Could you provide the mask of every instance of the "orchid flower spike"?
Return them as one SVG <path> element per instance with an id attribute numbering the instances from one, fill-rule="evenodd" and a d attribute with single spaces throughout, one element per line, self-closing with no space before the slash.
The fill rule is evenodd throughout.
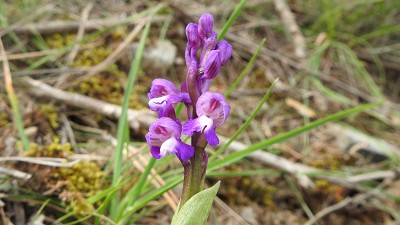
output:
<path id="1" fill-rule="evenodd" d="M 183 128 L 183 134 L 192 136 L 194 132 L 203 132 L 208 143 L 212 146 L 219 144 L 219 140 L 215 132 L 215 128 L 221 126 L 228 116 L 230 112 L 230 106 L 226 102 L 225 98 L 221 94 L 210 92 L 204 92 L 199 98 L 196 105 L 196 111 L 198 118 L 185 122 Z"/>
<path id="2" fill-rule="evenodd" d="M 175 119 L 175 113 L 173 108 L 177 103 L 181 102 L 190 103 L 189 93 L 180 92 L 175 86 L 172 82 L 165 79 L 158 78 L 153 80 L 151 89 L 148 94 L 149 100 L 149 106 L 151 110 L 159 113 L 159 118 L 166 116 Z"/>
<path id="3" fill-rule="evenodd" d="M 182 129 L 182 125 L 178 122 L 171 119 L 167 117 L 162 117 L 156 121 L 150 126 L 149 131 L 145 136 L 147 142 L 150 147 L 150 151 L 154 158 L 158 159 L 163 158 L 168 151 L 171 154 L 176 154 L 180 161 L 183 163 L 187 162 L 194 154 L 194 147 L 184 143 L 180 139 Z"/>

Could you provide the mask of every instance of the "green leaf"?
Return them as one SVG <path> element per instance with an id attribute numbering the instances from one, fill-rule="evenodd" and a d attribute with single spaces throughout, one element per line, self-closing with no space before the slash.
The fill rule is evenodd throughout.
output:
<path id="1" fill-rule="evenodd" d="M 220 185 L 220 180 L 212 187 L 202 191 L 196 194 L 185 203 L 180 210 L 176 212 L 173 218 L 171 225 L 204 225 L 208 217 L 208 215 L 212 207 L 212 204 Z"/>

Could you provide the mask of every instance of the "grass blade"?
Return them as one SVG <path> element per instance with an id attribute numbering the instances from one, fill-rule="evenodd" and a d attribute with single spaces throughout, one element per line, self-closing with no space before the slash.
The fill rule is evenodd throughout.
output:
<path id="1" fill-rule="evenodd" d="M 128 125 L 127 120 L 127 114 L 130 96 L 135 82 L 138 75 L 142 57 L 144 50 L 145 45 L 150 29 L 150 23 L 148 23 L 144 29 L 142 36 L 140 40 L 139 46 L 136 52 L 136 56 L 131 65 L 131 69 L 128 76 L 128 81 L 122 107 L 121 114 L 120 118 L 118 122 L 118 129 L 117 133 L 118 141 L 114 158 L 114 169 L 112 182 L 112 186 L 116 185 L 120 177 L 121 170 L 122 166 L 122 154 L 123 148 L 127 140 L 124 140 L 125 134 L 125 127 Z M 115 218 L 117 205 L 117 195 L 111 200 L 111 218 Z"/>
<path id="2" fill-rule="evenodd" d="M 3 66 L 4 82 L 6 90 L 12 110 L 14 118 L 14 121 L 16 125 L 23 147 L 23 148 L 26 152 L 29 148 L 29 141 L 28 137 L 25 132 L 24 125 L 20 112 L 18 104 L 18 100 L 13 88 L 12 79 L 6 52 L 4 48 L 2 41 L 0 37 L 0 58 L 1 58 L 3 62 Z"/>
<path id="3" fill-rule="evenodd" d="M 233 90 L 235 89 L 245 76 L 253 65 L 261 50 L 265 42 L 265 37 L 260 43 L 258 47 L 248 63 L 247 63 L 245 67 L 241 72 L 240 74 L 234 82 L 228 89 L 224 95 L 226 97 L 228 97 Z"/>
<path id="4" fill-rule="evenodd" d="M 210 171 L 238 161 L 243 158 L 255 151 L 265 148 L 272 145 L 286 140 L 308 131 L 319 126 L 329 122 L 341 119 L 355 113 L 358 113 L 379 105 L 382 104 L 382 100 L 381 102 L 366 104 L 362 105 L 343 111 L 337 113 L 317 120 L 298 128 L 281 134 L 261 142 L 256 143 L 241 151 L 233 153 L 227 156 L 222 159 L 214 161 L 209 164 L 209 169 Z"/>
<path id="5" fill-rule="evenodd" d="M 141 193 L 143 189 L 143 187 L 150 173 L 156 162 L 156 159 L 152 157 L 149 161 L 149 162 L 145 169 L 141 175 L 139 179 L 133 188 L 128 192 L 127 197 L 128 198 L 127 205 L 123 205 L 119 206 L 118 214 L 116 220 L 117 221 L 120 219 L 123 214 L 124 211 L 123 210 L 124 208 L 132 206 L 134 204 L 138 197 Z"/>
<path id="6" fill-rule="evenodd" d="M 247 128 L 261 109 L 265 102 L 267 101 L 271 94 L 273 89 L 275 86 L 278 80 L 277 78 L 271 85 L 256 108 L 250 116 L 240 128 L 235 132 L 230 139 L 213 154 L 209 159 L 210 162 L 223 152 L 223 151 L 227 149 L 232 142 Z"/>
<path id="7" fill-rule="evenodd" d="M 225 34 L 230 27 L 231 27 L 233 23 L 236 19 L 244 7 L 247 2 L 247 0 L 241 0 L 241 1 L 236 7 L 232 13 L 228 20 L 224 25 L 221 31 L 218 36 L 218 41 L 222 40 L 223 39 Z"/>

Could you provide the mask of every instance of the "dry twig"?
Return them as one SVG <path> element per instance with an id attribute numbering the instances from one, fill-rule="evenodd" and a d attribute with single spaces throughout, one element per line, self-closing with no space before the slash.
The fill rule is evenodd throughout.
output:
<path id="1" fill-rule="evenodd" d="M 26 180 L 30 179 L 32 176 L 33 175 L 23 172 L 14 169 L 8 168 L 0 167 L 0 174 L 3 174 L 14 177 L 15 178 Z"/>
<path id="2" fill-rule="evenodd" d="M 348 197 L 341 201 L 335 204 L 325 208 L 317 213 L 314 217 L 307 221 L 304 225 L 311 225 L 317 222 L 317 221 L 333 212 L 341 209 L 351 204 L 357 204 L 363 201 L 372 196 L 376 195 L 378 191 L 379 190 L 375 189 L 366 193 L 361 193 L 353 197 Z"/>
<path id="3" fill-rule="evenodd" d="M 83 10 L 80 22 L 80 25 L 78 29 L 77 35 L 74 42 L 75 44 L 68 55 L 66 61 L 66 66 L 70 66 L 73 62 L 80 48 L 80 42 L 82 41 L 85 31 L 86 24 L 91 10 L 93 7 L 93 2 L 89 2 Z M 57 81 L 55 85 L 57 87 L 58 87 L 63 83 L 65 82 L 69 75 L 67 72 L 66 74 L 62 74 Z"/>
<path id="4" fill-rule="evenodd" d="M 129 34 L 123 42 L 118 45 L 118 46 L 104 61 L 97 65 L 91 70 L 86 74 L 78 77 L 72 81 L 68 82 L 65 82 L 61 87 L 64 89 L 72 86 L 92 76 L 97 74 L 108 67 L 110 65 L 116 61 L 121 55 L 119 54 L 124 51 L 123 50 L 127 48 L 127 47 L 138 34 L 147 23 L 151 21 L 151 17 L 147 17 L 142 20 Z"/>
<path id="5" fill-rule="evenodd" d="M 302 34 L 299 27 L 296 22 L 295 16 L 291 11 L 285 0 L 274 0 L 275 6 L 277 11 L 279 12 L 284 25 L 292 35 L 293 37 L 293 43 L 295 50 L 295 55 L 301 60 L 305 59 L 306 53 L 306 48 L 304 36 Z"/>

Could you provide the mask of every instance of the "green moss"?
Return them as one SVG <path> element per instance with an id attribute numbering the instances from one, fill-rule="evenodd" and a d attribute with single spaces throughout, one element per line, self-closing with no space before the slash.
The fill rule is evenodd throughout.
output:
<path id="1" fill-rule="evenodd" d="M 9 118 L 7 113 L 3 112 L 1 112 L 0 115 L 0 127 L 4 126 L 10 123 L 10 118 Z"/>
<path id="2" fill-rule="evenodd" d="M 60 125 L 58 121 L 58 113 L 57 109 L 54 105 L 50 104 L 41 104 L 40 106 L 40 110 L 47 118 L 51 127 L 54 128 L 59 128 Z"/>
<path id="3" fill-rule="evenodd" d="M 47 187 L 38 187 L 42 189 L 55 186 L 60 183 L 66 184 L 58 189 L 59 197 L 68 205 L 68 209 L 79 215 L 89 212 L 92 212 L 94 207 L 86 203 L 85 199 L 92 196 L 101 189 L 101 181 L 105 175 L 104 174 L 96 163 L 88 161 L 80 161 L 71 167 L 61 168 L 54 167 L 50 173 L 44 173 L 41 167 L 37 167 L 35 173 L 36 179 L 42 180 L 38 182 L 46 186 Z M 36 157 L 45 157 L 66 158 L 69 156 L 74 154 L 69 143 L 65 144 L 53 143 L 43 146 L 32 143 L 29 150 L 23 154 L 27 156 Z"/>

